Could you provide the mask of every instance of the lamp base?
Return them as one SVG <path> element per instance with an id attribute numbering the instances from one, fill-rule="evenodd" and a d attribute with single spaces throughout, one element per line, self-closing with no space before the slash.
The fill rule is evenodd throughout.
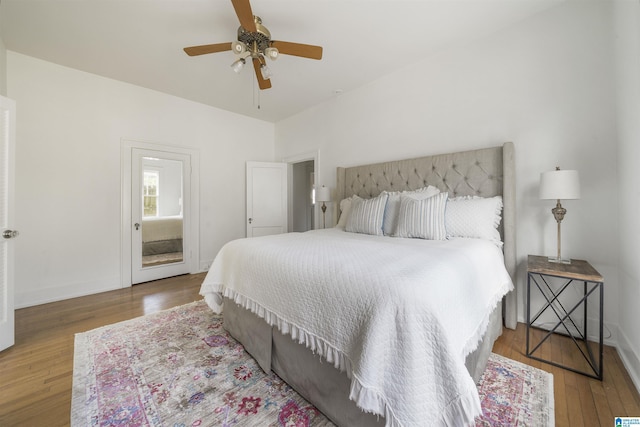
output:
<path id="1" fill-rule="evenodd" d="M 567 259 L 555 257 L 548 257 L 548 262 L 554 263 L 567 264 L 571 264 L 571 259 Z"/>

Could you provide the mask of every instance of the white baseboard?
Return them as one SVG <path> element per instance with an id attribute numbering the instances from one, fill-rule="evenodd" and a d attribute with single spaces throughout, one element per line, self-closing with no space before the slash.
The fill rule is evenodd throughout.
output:
<path id="1" fill-rule="evenodd" d="M 203 260 L 205 261 L 200 261 L 200 272 L 204 272 L 208 271 L 213 261 L 211 260 Z"/>
<path id="2" fill-rule="evenodd" d="M 629 341 L 622 331 L 616 325 L 606 324 L 604 326 L 604 344 L 615 347 L 630 377 L 639 393 L 640 393 L 640 358 L 638 354 L 634 352 Z M 589 319 L 589 326 L 591 332 L 587 335 L 589 340 L 597 341 L 599 338 L 591 333 L 598 331 L 598 322 L 594 319 Z M 551 329 L 554 325 L 544 323 L 538 325 L 534 324 L 535 327 L 545 330 Z M 566 334 L 565 328 L 560 327 L 556 330 L 560 333 Z M 606 376 L 606 369 L 604 373 Z"/>
<path id="3" fill-rule="evenodd" d="M 89 282 L 84 282 L 61 286 L 53 286 L 25 292 L 19 292 L 16 288 L 15 299 L 15 308 L 18 309 L 84 296 L 119 289 L 121 289 L 120 277 Z"/>
<path id="4" fill-rule="evenodd" d="M 617 347 L 618 343 L 617 337 L 618 331 L 617 325 L 610 324 L 606 322 L 603 325 L 603 343 L 606 345 Z M 599 320 L 590 318 L 588 320 L 588 331 L 587 338 L 588 340 L 598 342 L 599 338 L 598 334 L 599 330 Z M 545 330 L 549 330 L 555 326 L 555 321 L 553 322 L 536 323 L 531 326 Z M 575 325 L 582 326 L 582 319 L 580 318 L 573 317 Z M 555 332 L 566 335 L 566 331 L 561 325 L 555 331 Z M 572 325 L 568 323 L 568 328 L 574 336 L 578 335 Z"/>
<path id="5" fill-rule="evenodd" d="M 640 394 L 640 355 L 634 351 L 629 341 L 623 332 L 619 330 L 618 338 L 619 344 L 617 348 L 618 353 L 631 379 Z"/>
<path id="6" fill-rule="evenodd" d="M 89 282 L 84 282 L 60 286 L 52 286 L 24 292 L 19 292 L 16 288 L 15 299 L 15 308 L 18 309 L 84 296 L 115 290 L 123 288 L 120 276 L 106 279 Z M 200 261 L 200 271 L 196 272 L 207 272 L 212 261 Z"/>

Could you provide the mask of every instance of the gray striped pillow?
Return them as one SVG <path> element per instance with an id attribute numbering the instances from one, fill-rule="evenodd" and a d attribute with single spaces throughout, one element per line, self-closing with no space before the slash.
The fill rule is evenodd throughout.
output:
<path id="1" fill-rule="evenodd" d="M 375 235 L 383 235 L 382 227 L 384 215 L 384 211 L 388 194 L 384 193 L 373 199 L 363 199 L 357 196 L 353 196 L 345 230 L 351 232 Z"/>
<path id="2" fill-rule="evenodd" d="M 400 195 L 407 195 L 417 199 L 424 199 L 439 193 L 441 191 L 433 186 L 429 185 L 429 186 L 421 188 L 417 190 L 407 191 L 386 192 L 388 195 L 384 214 L 383 227 L 383 231 L 384 235 L 390 236 L 394 235 L 397 227 L 400 202 Z"/>
<path id="3" fill-rule="evenodd" d="M 433 240 L 446 240 L 445 211 L 448 196 L 448 192 L 443 192 L 423 200 L 419 200 L 406 196 L 401 196 L 396 237 L 419 238 Z"/>

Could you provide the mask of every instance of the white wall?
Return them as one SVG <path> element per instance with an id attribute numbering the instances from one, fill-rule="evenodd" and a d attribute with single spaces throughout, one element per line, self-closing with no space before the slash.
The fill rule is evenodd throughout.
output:
<path id="1" fill-rule="evenodd" d="M 200 152 L 200 260 L 210 262 L 224 242 L 245 236 L 245 164 L 247 160 L 274 161 L 274 125 L 150 90 L 71 69 L 8 51 L 7 56 L 8 95 L 17 101 L 16 191 L 16 227 L 21 233 L 16 242 L 16 306 L 21 307 L 120 287 L 121 143 L 122 138 L 192 148 Z"/>
<path id="2" fill-rule="evenodd" d="M 7 92 L 6 87 L 6 75 L 7 71 L 6 68 L 6 49 L 2 37 L 0 36 L 0 96 L 6 96 Z M 0 29 L 0 33 L 1 35 L 1 27 Z"/>
<path id="3" fill-rule="evenodd" d="M 539 174 L 558 165 L 564 169 L 578 169 L 581 173 L 582 199 L 563 203 L 568 212 L 563 224 L 563 255 L 590 261 L 606 279 L 605 306 L 606 337 L 611 344 L 616 341 L 619 301 L 617 223 L 614 212 L 618 202 L 616 168 L 617 162 L 611 41 L 611 7 L 608 2 L 585 2 L 566 3 L 481 39 L 460 43 L 406 68 L 276 124 L 276 158 L 285 157 L 301 152 L 320 150 L 319 182 L 335 187 L 335 166 L 345 166 L 498 145 L 505 141 L 514 141 L 516 149 L 518 285 L 520 298 L 519 319 L 524 320 L 524 298 L 527 254 L 553 255 L 556 250 L 556 224 L 550 212 L 554 204 L 537 198 Z"/>
<path id="4" fill-rule="evenodd" d="M 638 78 L 640 74 L 640 2 L 616 1 L 614 5 L 614 19 L 616 64 L 618 135 L 619 142 L 618 169 L 620 200 L 617 211 L 620 230 L 620 275 L 619 344 L 620 354 L 638 389 L 640 389 L 640 331 L 638 319 L 638 305 L 640 301 L 640 224 L 637 217 L 640 210 L 640 169 L 637 164 L 640 157 L 640 82 Z"/>

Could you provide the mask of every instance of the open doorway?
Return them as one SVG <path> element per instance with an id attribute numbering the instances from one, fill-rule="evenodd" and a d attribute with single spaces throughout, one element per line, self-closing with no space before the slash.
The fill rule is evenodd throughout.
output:
<path id="1" fill-rule="evenodd" d="M 314 197 L 315 189 L 318 185 L 318 161 L 319 153 L 316 151 L 301 154 L 281 160 L 288 165 L 288 228 L 290 232 L 302 232 L 314 229 L 321 228 L 318 224 L 318 207 L 315 203 Z"/>
<path id="2" fill-rule="evenodd" d="M 292 199 L 291 206 L 290 231 L 297 232 L 302 232 L 314 229 L 315 219 L 314 211 L 315 201 L 314 195 L 315 193 L 315 165 L 313 160 L 309 160 L 292 164 L 292 177 L 290 194 Z"/>

